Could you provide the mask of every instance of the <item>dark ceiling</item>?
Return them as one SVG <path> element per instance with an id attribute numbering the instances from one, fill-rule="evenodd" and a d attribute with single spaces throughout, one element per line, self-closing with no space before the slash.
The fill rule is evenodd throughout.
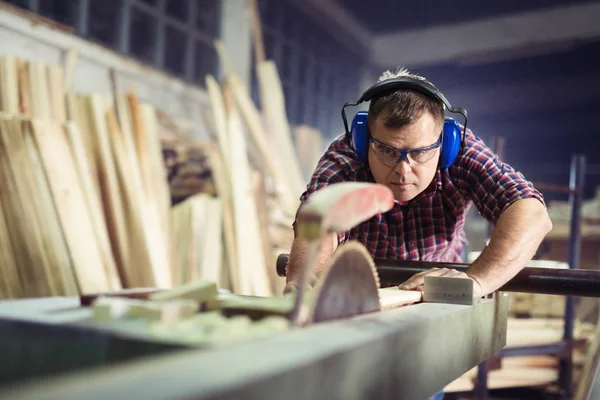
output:
<path id="1" fill-rule="evenodd" d="M 550 45 L 539 43 L 534 47 L 498 54 L 485 54 L 459 62 L 450 62 L 424 67 L 405 65 L 409 69 L 426 77 L 439 87 L 453 104 L 465 107 L 469 112 L 469 127 L 490 145 L 494 136 L 502 136 L 505 140 L 504 159 L 533 181 L 560 184 L 568 184 L 570 159 L 573 153 L 586 154 L 588 165 L 586 196 L 591 197 L 600 182 L 600 109 L 600 38 L 591 38 L 585 41 L 566 41 Z M 490 2 L 471 0 L 441 1 L 435 0 L 336 0 L 343 5 L 374 34 L 413 29 L 423 29 L 437 25 L 492 17 L 570 4 L 592 2 L 588 0 L 514 0 Z M 549 193 L 543 193 L 549 198 L 565 198 Z M 462 123 L 461 116 L 456 117 Z"/>
<path id="2" fill-rule="evenodd" d="M 453 104 L 464 106 L 469 112 L 469 126 L 474 133 L 490 143 L 493 136 L 505 137 L 505 160 L 521 170 L 532 180 L 566 184 L 569 178 L 568 167 L 572 153 L 585 153 L 589 164 L 600 165 L 600 91 L 600 41 L 594 41 L 563 52 L 470 66 L 451 64 L 413 69 L 418 73 L 428 78 L 442 90 Z M 592 165 L 589 169 L 587 195 L 592 196 L 596 186 L 600 184 L 600 171 Z"/>
<path id="3" fill-rule="evenodd" d="M 336 1 L 345 8 L 371 32 L 379 34 L 389 32 L 424 28 L 439 25 L 467 22 L 477 19 L 496 17 L 509 14 L 544 9 L 571 4 L 576 4 L 593 2 L 593 0 L 514 0 L 492 1 L 469 0 L 338 0 Z"/>

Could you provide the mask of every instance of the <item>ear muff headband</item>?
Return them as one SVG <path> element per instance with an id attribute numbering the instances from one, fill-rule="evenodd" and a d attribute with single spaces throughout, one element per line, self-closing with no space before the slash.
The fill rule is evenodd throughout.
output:
<path id="1" fill-rule="evenodd" d="M 457 113 L 463 115 L 465 122 L 464 121 L 462 136 L 460 131 L 460 127 L 454 119 L 449 118 L 445 118 L 444 126 L 442 136 L 442 148 L 440 162 L 441 167 L 447 168 L 451 165 L 459 151 L 461 144 L 464 148 L 467 123 L 467 110 L 461 107 L 453 107 L 440 90 L 427 82 L 418 79 L 407 77 L 400 77 L 379 82 L 374 85 L 365 91 L 361 97 L 355 102 L 349 102 L 345 103 L 342 109 L 342 117 L 346 134 L 350 139 L 354 146 L 357 154 L 361 160 L 365 161 L 367 156 L 368 142 L 368 134 L 367 119 L 368 113 L 363 111 L 357 113 L 353 120 L 351 129 L 349 129 L 346 115 L 345 108 L 351 106 L 356 106 L 375 97 L 381 96 L 382 94 L 400 89 L 413 89 L 442 102 L 447 110 L 452 113 Z"/>

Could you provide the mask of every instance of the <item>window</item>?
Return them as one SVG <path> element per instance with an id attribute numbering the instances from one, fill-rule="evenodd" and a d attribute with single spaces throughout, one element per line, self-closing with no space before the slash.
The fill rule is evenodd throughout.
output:
<path id="1" fill-rule="evenodd" d="M 307 124 L 319 129 L 326 138 L 342 133 L 343 127 L 340 113 L 344 102 L 358 98 L 363 61 L 335 39 L 323 28 L 311 19 L 293 3 L 281 0 L 259 0 L 266 56 L 275 61 L 282 81 L 289 121 L 293 124 Z M 349 119 L 354 115 L 350 110 Z"/>
<path id="2" fill-rule="evenodd" d="M 188 81 L 204 86 L 205 75 L 209 73 L 215 74 L 216 53 L 212 44 L 217 34 L 218 0 L 23 0 L 10 0 L 6 2 L 36 13 L 75 29 L 75 33 L 90 40 L 125 54 Z"/>

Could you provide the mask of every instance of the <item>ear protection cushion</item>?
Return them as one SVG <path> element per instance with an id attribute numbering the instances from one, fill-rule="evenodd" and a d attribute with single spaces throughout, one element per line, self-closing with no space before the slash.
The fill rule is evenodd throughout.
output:
<path id="1" fill-rule="evenodd" d="M 461 133 L 460 126 L 456 120 L 455 120 L 446 116 L 443 131 L 443 137 L 440 161 L 440 168 L 447 168 L 452 165 L 461 147 Z"/>
<path id="2" fill-rule="evenodd" d="M 367 122 L 368 112 L 364 111 L 359 111 L 353 119 L 351 126 L 351 139 L 352 145 L 356 153 L 361 161 L 364 162 L 367 160 L 368 147 L 367 138 L 368 140 L 367 131 Z"/>
<path id="3" fill-rule="evenodd" d="M 461 133 L 460 126 L 456 120 L 446 117 L 444 122 L 442 144 L 440 163 L 440 168 L 449 168 L 453 163 L 460 149 L 461 143 Z M 368 112 L 364 111 L 360 111 L 354 116 L 351 126 L 351 143 L 357 155 L 362 162 L 366 162 L 367 158 L 368 150 L 367 134 L 368 130 L 367 122 Z"/>

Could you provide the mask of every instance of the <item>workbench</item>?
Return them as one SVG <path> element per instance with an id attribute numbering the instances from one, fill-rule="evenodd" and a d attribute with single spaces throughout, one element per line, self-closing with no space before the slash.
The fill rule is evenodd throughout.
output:
<path id="1" fill-rule="evenodd" d="M 422 303 L 293 329 L 219 348 L 206 349 L 162 343 L 144 336 L 143 327 L 135 321 L 98 323 L 91 320 L 91 309 L 79 306 L 79 298 L 58 298 L 5 301 L 0 302 L 0 353 L 9 357 L 0 357 L 0 399 L 102 399 L 127 398 L 162 399 L 186 398 L 203 399 L 388 399 L 424 400 L 505 346 L 507 323 L 507 294 L 496 294 L 494 299 L 485 299 L 473 306 L 435 303 Z"/>

